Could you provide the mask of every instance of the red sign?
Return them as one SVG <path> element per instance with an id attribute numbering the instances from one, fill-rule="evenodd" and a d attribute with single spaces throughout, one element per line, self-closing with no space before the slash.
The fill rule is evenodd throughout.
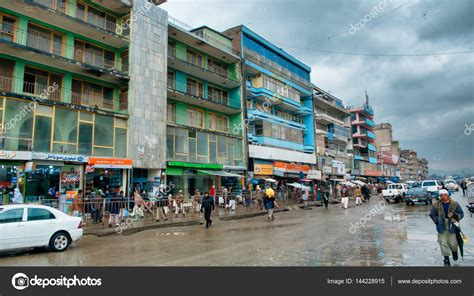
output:
<path id="1" fill-rule="evenodd" d="M 87 173 L 91 173 L 95 171 L 95 166 L 93 165 L 88 165 L 90 164 L 86 165 L 85 172 Z"/>
<path id="2" fill-rule="evenodd" d="M 364 170 L 364 174 L 362 175 L 367 176 L 371 176 L 375 177 L 382 176 L 382 171 L 378 170 Z"/>

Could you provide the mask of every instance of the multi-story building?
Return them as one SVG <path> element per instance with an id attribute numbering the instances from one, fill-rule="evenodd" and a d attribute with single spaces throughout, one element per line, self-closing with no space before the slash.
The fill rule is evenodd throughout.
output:
<path id="1" fill-rule="evenodd" d="M 346 152 L 351 141 L 350 112 L 344 106 L 342 101 L 329 93 L 314 85 L 313 86 L 313 98 L 316 129 L 316 133 L 315 137 L 316 141 L 317 165 L 319 170 L 323 172 L 323 177 L 339 176 L 343 176 L 352 169 L 352 157 Z"/>
<path id="2" fill-rule="evenodd" d="M 427 159 L 421 158 L 420 160 L 419 158 L 420 170 L 420 176 L 421 180 L 426 179 L 429 177 L 429 164 Z"/>
<path id="3" fill-rule="evenodd" d="M 0 171 L 0 186 L 4 188 L 18 187 L 28 200 L 46 197 L 49 188 L 56 187 L 62 195 L 71 194 L 83 187 L 87 192 L 93 189 L 116 191 L 130 189 L 131 169 L 147 171 L 150 180 L 159 179 L 166 164 L 166 151 L 156 147 L 166 147 L 166 114 L 162 111 L 166 103 L 166 79 L 167 13 L 153 3 L 143 0 L 134 0 L 133 5 L 117 0 L 106 1 L 90 0 L 65 1 L 59 0 L 5 0 L 0 3 L 0 117 L 2 128 L 0 139 L 0 156 L 2 164 Z M 130 26 L 130 13 L 136 16 Z"/>
<path id="4" fill-rule="evenodd" d="M 390 178 L 394 182 L 398 182 L 400 177 L 400 153 L 399 142 L 393 140 L 392 127 L 390 123 L 382 123 L 375 126 L 374 130 L 376 137 L 375 143 L 377 151 L 377 155 L 378 161 L 381 167 L 382 176 Z"/>
<path id="5" fill-rule="evenodd" d="M 368 177 L 379 177 L 383 175 L 377 160 L 377 150 L 375 144 L 376 136 L 374 132 L 375 123 L 374 120 L 374 112 L 368 101 L 368 97 L 366 97 L 366 103 L 359 107 L 347 107 L 351 113 L 353 157 L 354 161 L 353 170 L 353 175 L 356 175 Z"/>
<path id="6" fill-rule="evenodd" d="M 314 138 L 314 126 L 312 89 L 310 79 L 311 68 L 306 65 L 244 26 L 238 26 L 225 31 L 224 34 L 232 38 L 233 46 L 240 54 L 242 59 L 245 88 L 246 118 L 244 127 L 247 131 L 249 159 L 249 170 L 253 172 L 254 179 L 271 178 L 288 181 L 306 177 L 312 167 L 316 165 Z"/>
<path id="7" fill-rule="evenodd" d="M 404 161 L 405 161 L 402 165 L 402 177 L 403 181 L 414 180 L 421 180 L 421 176 L 420 163 L 417 156 L 417 152 L 413 150 L 403 149 L 405 150 L 401 150 L 401 156 Z"/>
<path id="8" fill-rule="evenodd" d="M 238 177 L 245 175 L 247 164 L 244 147 L 244 139 L 242 119 L 242 101 L 240 57 L 232 51 L 232 39 L 208 27 L 192 28 L 170 17 L 168 29 L 167 119 L 167 166 L 166 170 L 167 182 L 173 188 L 172 192 L 181 189 L 187 194 L 194 194 L 195 190 L 208 191 L 213 184 L 219 189 L 223 186 L 241 190 L 243 179 Z"/>

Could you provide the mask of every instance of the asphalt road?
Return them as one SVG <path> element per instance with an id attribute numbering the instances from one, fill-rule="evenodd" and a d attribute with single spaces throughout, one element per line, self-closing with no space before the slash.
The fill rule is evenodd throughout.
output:
<path id="1" fill-rule="evenodd" d="M 66 252 L 56 253 L 40 250 L 0 254 L 0 266 L 257 266 L 443 266 L 442 258 L 437 241 L 435 226 L 428 217 L 430 206 L 421 205 L 407 206 L 403 203 L 399 204 L 386 204 L 376 196 L 371 198 L 370 202 L 358 207 L 351 201 L 349 209 L 345 210 L 338 205 L 330 205 L 329 209 L 318 207 L 308 210 L 300 210 L 278 213 L 274 222 L 267 222 L 264 216 L 244 220 L 222 221 L 215 217 L 212 228 L 206 230 L 202 225 L 144 231 L 129 235 L 117 235 L 102 237 L 88 235 L 71 246 Z M 460 202 L 465 212 L 465 217 L 462 224 L 464 233 L 469 237 L 470 241 L 465 247 L 464 261 L 455 262 L 456 266 L 474 266 L 474 227 L 474 220 L 465 208 L 466 200 L 458 193 L 453 197 Z M 364 226 L 354 226 L 362 222 Z"/>

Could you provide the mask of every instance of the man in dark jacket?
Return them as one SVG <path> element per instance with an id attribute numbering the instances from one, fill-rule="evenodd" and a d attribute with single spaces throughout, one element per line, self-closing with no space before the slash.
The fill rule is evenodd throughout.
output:
<path id="1" fill-rule="evenodd" d="M 201 209 L 200 212 L 202 213 L 204 208 L 204 214 L 206 222 L 206 228 L 209 228 L 211 225 L 212 227 L 212 219 L 210 218 L 212 210 L 214 210 L 214 201 L 212 197 L 210 197 L 208 192 L 205 192 L 205 195 L 202 201 Z"/>
<path id="2" fill-rule="evenodd" d="M 370 199 L 370 191 L 367 185 L 363 185 L 361 189 L 362 195 L 367 201 Z"/>
<path id="3" fill-rule="evenodd" d="M 458 245 L 456 235 L 457 227 L 452 223 L 455 221 L 459 221 L 463 218 L 464 214 L 462 209 L 457 202 L 451 199 L 447 190 L 439 190 L 439 201 L 436 201 L 433 205 L 430 212 L 430 216 L 436 226 L 438 234 L 438 242 L 440 246 L 441 252 L 444 257 L 444 266 L 450 266 L 450 261 L 449 257 L 451 252 L 455 262 L 458 258 Z"/>

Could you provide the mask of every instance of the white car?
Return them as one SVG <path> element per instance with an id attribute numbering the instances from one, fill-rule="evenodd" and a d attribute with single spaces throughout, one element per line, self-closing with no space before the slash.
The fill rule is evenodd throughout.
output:
<path id="1" fill-rule="evenodd" d="M 421 187 L 423 188 L 426 188 L 428 192 L 432 193 L 432 194 L 437 192 L 441 189 L 441 185 L 439 184 L 437 180 L 426 180 L 422 181 Z"/>
<path id="2" fill-rule="evenodd" d="M 444 182 L 444 186 L 449 190 L 454 191 L 459 191 L 459 185 L 453 180 L 445 180 Z"/>
<path id="3" fill-rule="evenodd" d="M 403 201 L 404 197 L 408 190 L 408 186 L 406 184 L 400 183 L 397 183 L 393 184 L 389 184 L 387 188 L 388 189 L 382 190 L 382 194 L 384 198 L 387 202 L 393 201 L 396 202 Z"/>
<path id="4" fill-rule="evenodd" d="M 73 241 L 76 241 L 82 238 L 83 232 L 81 218 L 77 217 L 71 217 L 60 211 L 50 207 L 38 205 L 29 205 L 24 204 L 20 205 L 8 205 L 0 206 L 0 251 L 25 248 L 42 247 L 48 247 L 55 251 L 65 251 Z"/>

